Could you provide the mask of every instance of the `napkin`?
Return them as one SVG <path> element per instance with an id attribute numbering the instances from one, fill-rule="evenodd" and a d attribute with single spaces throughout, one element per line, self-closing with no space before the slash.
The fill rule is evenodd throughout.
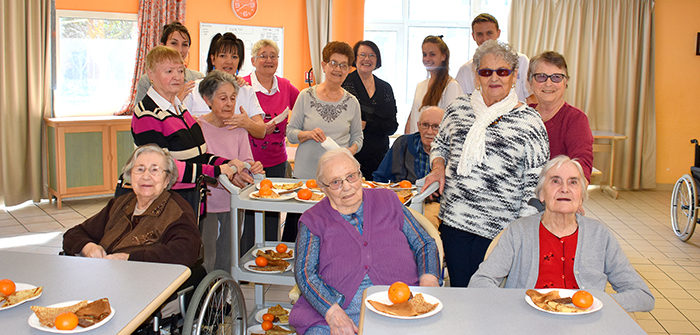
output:
<path id="1" fill-rule="evenodd" d="M 287 107 L 283 112 L 271 120 L 275 122 L 275 124 L 279 124 L 280 123 L 285 119 L 286 119 L 289 113 L 289 108 Z"/>
<path id="2" fill-rule="evenodd" d="M 330 137 L 326 137 L 326 139 L 325 141 L 321 143 L 321 146 L 328 151 L 336 149 L 338 149 L 341 147 Z"/>

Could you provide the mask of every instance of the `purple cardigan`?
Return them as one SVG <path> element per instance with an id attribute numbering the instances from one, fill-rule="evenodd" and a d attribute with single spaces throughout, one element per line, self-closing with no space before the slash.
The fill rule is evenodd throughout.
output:
<path id="1" fill-rule="evenodd" d="M 404 223 L 402 208 L 400 203 L 392 200 L 396 196 L 393 191 L 382 189 L 363 189 L 364 207 L 364 226 L 362 235 L 334 209 L 326 198 L 304 213 L 300 219 L 320 241 L 319 273 L 326 283 L 345 295 L 346 299 L 343 308 L 347 308 L 366 274 L 368 275 L 374 285 L 388 285 L 400 280 L 411 286 L 417 286 L 419 282 L 418 272 L 413 253 L 402 230 Z M 290 316 L 290 322 L 301 335 L 309 328 L 318 324 L 325 324 L 325 318 L 316 311 L 302 295 L 295 305 Z"/>

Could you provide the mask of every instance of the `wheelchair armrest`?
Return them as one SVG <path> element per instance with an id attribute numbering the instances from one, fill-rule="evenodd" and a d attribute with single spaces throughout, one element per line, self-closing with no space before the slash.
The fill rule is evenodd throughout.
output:
<path id="1" fill-rule="evenodd" d="M 177 292 L 177 296 L 179 307 L 180 307 L 181 315 L 185 315 L 186 313 L 186 302 L 187 304 L 186 298 L 186 294 L 194 290 L 194 286 L 188 286 L 188 287 L 181 290 Z"/>

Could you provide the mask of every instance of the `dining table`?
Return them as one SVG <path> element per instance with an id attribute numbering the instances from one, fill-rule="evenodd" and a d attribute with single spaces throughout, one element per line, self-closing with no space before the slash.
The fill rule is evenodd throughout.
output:
<path id="1" fill-rule="evenodd" d="M 18 283 L 22 283 L 43 287 L 43 292 L 39 298 L 8 309 L 0 309 L 1 334 L 48 334 L 47 332 L 30 327 L 28 320 L 33 313 L 29 306 L 47 306 L 68 301 L 85 300 L 91 301 L 107 297 L 114 312 L 113 318 L 98 328 L 89 330 L 86 334 L 130 334 L 135 330 L 175 292 L 190 275 L 190 269 L 182 265 L 117 260 L 5 251 L 0 251 L 0 279 L 6 278 Z M 74 331 L 85 330 L 78 326 Z"/>
<path id="2" fill-rule="evenodd" d="M 599 334 L 647 334 L 610 295 L 602 291 L 590 290 L 591 294 L 602 302 L 602 308 L 589 314 L 552 314 L 536 309 L 527 303 L 526 289 L 480 288 L 418 287 L 410 287 L 413 294 L 422 293 L 437 298 L 442 304 L 442 309 L 435 314 L 424 318 L 402 319 L 381 315 L 368 309 L 366 305 L 367 297 L 379 292 L 387 292 L 389 286 L 380 285 L 370 287 L 364 291 L 359 327 L 361 335 L 388 334 L 531 334 L 535 335 L 548 334 L 580 334 L 584 335 Z"/>
<path id="3" fill-rule="evenodd" d="M 614 187 L 613 183 L 615 164 L 615 142 L 627 139 L 626 135 L 613 132 L 614 131 L 600 130 L 593 130 L 592 134 L 594 138 L 593 151 L 594 153 L 601 152 L 609 154 L 609 164 L 607 181 L 601 184 L 601 188 L 604 192 L 608 192 L 614 199 L 618 199 L 619 192 Z"/>

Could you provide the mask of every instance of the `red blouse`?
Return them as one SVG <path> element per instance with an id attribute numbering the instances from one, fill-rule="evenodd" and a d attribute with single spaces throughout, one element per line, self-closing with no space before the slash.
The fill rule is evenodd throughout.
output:
<path id="1" fill-rule="evenodd" d="M 539 269 L 538 279 L 535 288 L 554 288 L 579 289 L 573 271 L 578 235 L 578 229 L 571 235 L 560 238 L 556 236 L 546 229 L 544 225 L 540 221 L 539 238 L 539 246 L 540 250 Z"/>

